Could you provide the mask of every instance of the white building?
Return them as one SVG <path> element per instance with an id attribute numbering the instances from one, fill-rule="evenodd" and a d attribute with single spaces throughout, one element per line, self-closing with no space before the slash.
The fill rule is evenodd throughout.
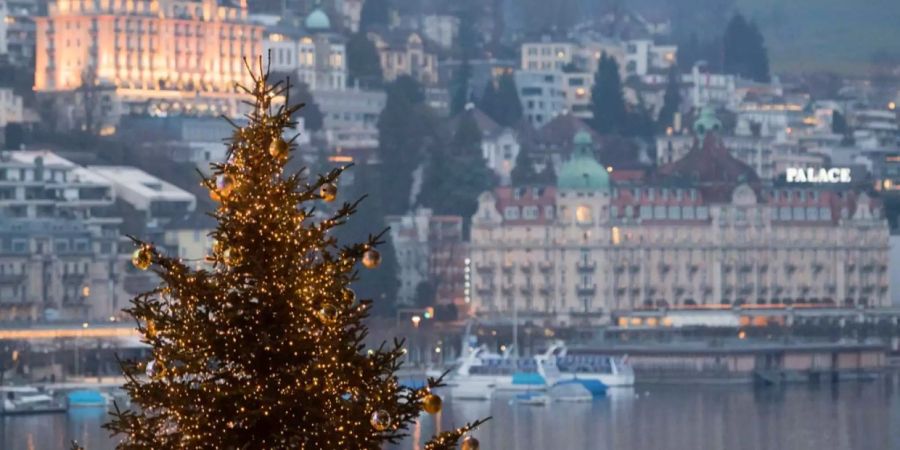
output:
<path id="1" fill-rule="evenodd" d="M 307 84 L 312 90 L 340 90 L 346 87 L 347 74 L 345 41 L 341 35 L 332 32 L 329 17 L 320 9 L 315 9 L 305 20 L 302 28 L 285 24 L 267 28 L 264 35 L 263 50 L 271 53 L 271 71 L 294 74 L 295 79 Z"/>
<path id="2" fill-rule="evenodd" d="M 115 200 L 111 183 L 96 173 L 47 151 L 8 151 L 0 153 L 0 320 L 40 321 L 45 320 L 106 320 L 124 306 L 132 293 L 123 291 L 125 285 L 139 285 L 141 281 L 126 274 L 126 258 L 122 258 L 119 248 L 121 218 L 112 211 Z"/>
<path id="3" fill-rule="evenodd" d="M 676 63 L 677 46 L 673 45 L 661 45 L 655 44 L 653 40 L 648 39 L 626 40 L 625 65 L 625 73 L 630 76 L 635 75 L 641 76 L 653 72 L 662 72 L 666 71 Z"/>
<path id="4" fill-rule="evenodd" d="M 519 70 L 515 72 L 514 76 L 523 110 L 523 115 L 533 126 L 538 127 L 550 121 L 554 117 L 567 110 L 567 95 L 563 72 Z"/>
<path id="5" fill-rule="evenodd" d="M 145 215 L 147 226 L 153 228 L 162 227 L 170 221 L 183 218 L 196 209 L 196 199 L 194 195 L 170 183 L 134 167 L 124 166 L 89 166 L 88 170 L 109 181 L 113 187 L 114 196 L 130 205 L 135 210 Z"/>
<path id="6" fill-rule="evenodd" d="M 433 14 L 420 17 L 420 23 L 419 27 L 425 37 L 436 44 L 444 50 L 448 50 L 452 48 L 457 38 L 459 27 L 459 18 L 449 15 L 439 15 Z"/>
<path id="7" fill-rule="evenodd" d="M 377 120 L 386 103 L 386 93 L 379 90 L 364 90 L 356 87 L 343 90 L 316 90 L 313 95 L 323 115 L 324 128 L 329 147 L 336 148 L 373 148 L 378 146 L 378 139 Z"/>
<path id="8" fill-rule="evenodd" d="M 20 123 L 24 121 L 24 110 L 22 98 L 21 96 L 15 94 L 11 88 L 4 87 L 0 89 L 0 127 L 4 127 L 10 123 Z"/>

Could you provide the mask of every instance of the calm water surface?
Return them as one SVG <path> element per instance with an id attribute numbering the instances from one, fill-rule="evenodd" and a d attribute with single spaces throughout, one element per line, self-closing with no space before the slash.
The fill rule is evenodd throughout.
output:
<path id="1" fill-rule="evenodd" d="M 444 428 L 490 414 L 494 419 L 475 435 L 481 440 L 483 450 L 709 450 L 726 449 L 766 450 L 900 450 L 900 379 L 892 377 L 872 382 L 814 386 L 793 386 L 783 389 L 755 389 L 748 387 L 695 386 L 659 386 L 615 391 L 610 397 L 583 404 L 555 404 L 547 406 L 512 405 L 508 397 L 481 402 L 448 402 L 438 420 Z M 65 449 L 71 439 L 77 439 L 91 450 L 111 450 L 115 444 L 99 426 L 107 419 L 104 411 L 78 410 L 68 414 L 3 418 L 0 430 L 0 447 L 4 450 Z M 422 450 L 421 442 L 435 431 L 436 423 L 433 417 L 423 416 L 420 425 L 413 429 L 413 439 L 391 450 Z"/>

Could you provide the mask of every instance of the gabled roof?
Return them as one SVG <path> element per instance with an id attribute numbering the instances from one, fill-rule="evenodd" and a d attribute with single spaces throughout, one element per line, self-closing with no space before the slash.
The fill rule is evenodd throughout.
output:
<path id="1" fill-rule="evenodd" d="M 706 199 L 715 202 L 730 202 L 733 189 L 739 184 L 746 183 L 758 190 L 759 184 L 759 177 L 751 167 L 732 156 L 730 152 L 726 149 L 720 136 L 714 132 L 708 132 L 705 137 L 701 147 L 696 140 L 694 147 L 684 158 L 661 167 L 657 170 L 656 177 L 658 181 L 680 183 L 687 183 L 702 190 Z"/>
<path id="2" fill-rule="evenodd" d="M 458 128 L 461 118 L 468 115 L 474 119 L 483 136 L 490 136 L 499 133 L 503 128 L 490 117 L 476 106 L 471 107 L 459 113 L 448 121 L 448 126 L 451 134 L 454 134 Z"/>

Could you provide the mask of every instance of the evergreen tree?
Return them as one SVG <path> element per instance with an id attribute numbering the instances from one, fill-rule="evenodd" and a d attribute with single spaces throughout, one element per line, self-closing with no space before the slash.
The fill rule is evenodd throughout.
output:
<path id="1" fill-rule="evenodd" d="M 679 111 L 681 102 L 680 83 L 680 78 L 676 66 L 672 66 L 669 71 L 666 89 L 664 94 L 663 105 L 660 110 L 657 119 L 657 130 L 664 131 L 668 127 L 672 126 L 675 114 Z"/>
<path id="2" fill-rule="evenodd" d="M 213 165 L 213 177 L 202 180 L 220 204 L 213 216 L 219 224 L 211 234 L 217 244 L 209 258 L 211 269 L 195 270 L 179 258 L 166 256 L 152 244 L 135 239 L 134 266 L 145 271 L 152 266 L 163 282 L 156 290 L 137 296 L 127 312 L 133 316 L 152 357 L 146 362 L 124 361 L 125 389 L 138 409 L 115 411 L 107 429 L 123 437 L 117 448 L 147 450 L 249 448 L 378 450 L 401 439 L 423 409 L 433 414 L 440 410 L 440 399 L 429 390 L 441 383 L 431 378 L 426 388 L 414 389 L 400 385 L 396 374 L 404 354 L 401 341 L 366 351 L 363 342 L 368 331 L 364 322 L 373 301 L 358 299 L 348 284 L 357 279 L 357 262 L 370 269 L 379 266 L 378 246 L 384 233 L 369 235 L 362 243 L 340 246 L 332 233 L 351 219 L 359 202 L 348 202 L 326 214 L 318 213 L 318 202 L 334 200 L 342 168 L 314 178 L 284 173 L 284 164 L 290 159 L 291 145 L 281 137 L 297 108 L 271 104 L 284 91 L 267 85 L 267 75 L 253 79 L 254 110 L 246 127 L 236 130 L 228 152 L 228 162 Z M 435 436 L 424 448 L 448 450 L 476 423 Z"/>
<path id="3" fill-rule="evenodd" d="M 655 130 L 655 125 L 652 118 L 652 113 L 646 105 L 641 96 L 638 96 L 638 104 L 630 108 L 626 115 L 626 123 L 624 135 L 632 137 L 652 138 Z"/>
<path id="4" fill-rule="evenodd" d="M 359 32 L 352 35 L 346 45 L 348 78 L 351 84 L 358 82 L 362 87 L 378 87 L 382 85 L 383 81 L 383 74 L 379 55 L 374 44 L 367 36 L 364 32 Z"/>
<path id="5" fill-rule="evenodd" d="M 594 84 L 591 91 L 591 110 L 593 114 L 592 124 L 595 130 L 602 134 L 617 134 L 625 132 L 627 117 L 618 65 L 616 59 L 603 53 L 598 63 L 598 67 L 594 79 Z"/>
<path id="6" fill-rule="evenodd" d="M 764 39 L 755 24 L 747 22 L 741 14 L 737 14 L 728 22 L 723 39 L 723 50 L 724 54 L 723 65 L 724 72 L 760 82 L 766 82 L 770 81 L 768 58 L 764 43 Z"/>
<path id="7" fill-rule="evenodd" d="M 836 134 L 847 135 L 849 134 L 849 128 L 847 122 L 842 113 L 837 110 L 833 110 L 832 115 L 832 132 Z"/>
<path id="8" fill-rule="evenodd" d="M 296 100 L 298 104 L 305 105 L 298 111 L 296 115 L 304 119 L 304 126 L 307 130 L 314 131 L 320 131 L 323 127 L 324 117 L 307 84 L 300 82 L 292 86 L 292 91 L 290 95 L 291 99 Z"/>
<path id="9" fill-rule="evenodd" d="M 359 29 L 362 33 L 373 27 L 386 27 L 390 25 L 390 9 L 389 0 L 365 0 L 360 15 L 360 22 Z"/>
<path id="10" fill-rule="evenodd" d="M 513 126 L 521 120 L 523 112 L 522 107 L 513 75 L 510 73 L 502 74 L 499 80 L 497 94 L 496 108 L 495 112 L 496 116 L 491 116 L 497 123 L 503 126 Z"/>
<path id="11" fill-rule="evenodd" d="M 459 120 L 452 139 L 452 144 L 454 151 L 454 155 L 458 155 L 468 157 L 483 157 L 481 146 L 482 142 L 482 133 L 478 124 L 474 117 L 474 111 L 467 111 L 459 116 Z"/>
<path id="12" fill-rule="evenodd" d="M 494 80 L 488 80 L 477 103 L 478 108 L 494 120 L 497 121 L 499 115 L 498 100 L 498 92 Z"/>
<path id="13" fill-rule="evenodd" d="M 528 151 L 521 149 L 516 158 L 515 164 L 511 172 L 510 178 L 512 186 L 524 186 L 537 184 L 542 177 L 536 170 L 534 166 L 534 162 Z"/>
<path id="14" fill-rule="evenodd" d="M 345 200 L 349 201 L 365 197 L 366 201 L 361 204 L 353 218 L 337 230 L 336 235 L 340 241 L 356 242 L 364 240 L 373 229 L 384 229 L 388 227 L 384 215 L 386 201 L 390 196 L 385 193 L 383 178 L 388 177 L 390 173 L 381 163 L 353 168 L 353 184 L 348 190 L 349 194 Z M 354 289 L 357 295 L 374 300 L 371 311 L 374 315 L 390 317 L 395 316 L 396 306 L 395 300 L 400 284 L 397 263 L 396 253 L 389 235 L 385 233 L 384 244 L 380 247 L 383 258 L 379 269 L 379 276 L 362 277 L 354 283 Z"/>
<path id="15" fill-rule="evenodd" d="M 471 113 L 465 113 L 460 117 L 455 134 L 448 145 L 435 145 L 431 150 L 429 160 L 425 168 L 422 190 L 418 200 L 421 205 L 432 209 L 436 213 L 462 216 L 464 223 L 464 234 L 468 236 L 469 224 L 472 216 L 477 209 L 477 200 L 481 193 L 494 187 L 495 181 L 494 173 L 488 168 L 481 152 L 481 133 Z"/>
<path id="16" fill-rule="evenodd" d="M 459 69 L 456 73 L 452 85 L 452 94 L 450 111 L 451 115 L 455 115 L 463 111 L 467 103 L 469 103 L 469 84 L 471 76 L 471 67 L 468 59 L 464 59 Z"/>
<path id="17" fill-rule="evenodd" d="M 409 208 L 413 174 L 423 155 L 422 150 L 435 139 L 433 131 L 435 127 L 432 111 L 423 103 L 424 97 L 420 86 L 409 76 L 401 76 L 388 86 L 386 105 L 378 119 L 379 141 L 378 156 L 385 169 L 392 176 L 381 178 L 383 192 L 390 194 L 384 198 L 385 214 L 405 214 Z"/>

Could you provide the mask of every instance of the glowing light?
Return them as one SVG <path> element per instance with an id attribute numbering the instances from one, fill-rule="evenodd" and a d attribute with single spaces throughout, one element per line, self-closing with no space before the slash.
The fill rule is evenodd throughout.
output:
<path id="1" fill-rule="evenodd" d="M 90 294 L 90 290 L 91 292 L 90 286 L 86 285 L 82 287 L 82 293 L 81 291 L 82 297 L 88 297 Z"/>
<path id="2" fill-rule="evenodd" d="M 738 334 L 738 338 L 742 340 L 746 339 L 746 332 L 743 330 L 741 330 Z"/>
<path id="3" fill-rule="evenodd" d="M 420 316 L 416 315 L 415 315 L 411 317 L 411 320 L 413 324 L 413 326 L 417 328 L 419 325 L 422 319 Z"/>
<path id="4" fill-rule="evenodd" d="M 896 108 L 896 103 L 893 101 L 892 101 L 888 103 L 888 109 L 892 111 L 894 111 Z"/>

